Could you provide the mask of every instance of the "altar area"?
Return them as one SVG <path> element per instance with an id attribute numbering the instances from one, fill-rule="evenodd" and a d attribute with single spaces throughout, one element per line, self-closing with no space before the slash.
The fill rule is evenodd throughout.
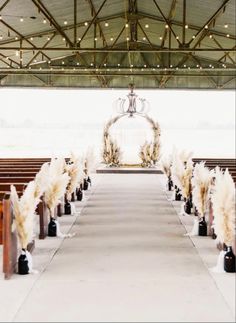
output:
<path id="1" fill-rule="evenodd" d="M 147 100 L 143 98 L 139 98 L 134 91 L 134 85 L 130 83 L 130 91 L 126 98 L 119 98 L 115 103 L 116 115 L 111 117 L 104 127 L 103 136 L 103 146 L 102 157 L 104 167 L 100 168 L 97 172 L 122 172 L 129 173 L 133 172 L 138 173 L 148 172 L 155 173 L 160 173 L 160 169 L 158 169 L 158 162 L 161 156 L 161 144 L 160 140 L 161 132 L 159 123 L 148 115 L 149 109 L 149 104 Z"/>

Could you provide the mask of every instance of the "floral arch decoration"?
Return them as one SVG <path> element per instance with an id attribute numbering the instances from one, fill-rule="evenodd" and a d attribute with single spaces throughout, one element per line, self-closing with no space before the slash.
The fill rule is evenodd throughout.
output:
<path id="1" fill-rule="evenodd" d="M 136 99 L 137 99 L 137 95 L 133 91 L 133 84 L 130 85 L 131 91 L 128 96 L 129 105 L 127 109 L 124 108 L 125 99 L 119 99 L 120 103 L 119 109 L 120 115 L 111 118 L 107 123 L 104 128 L 103 137 L 103 151 L 102 155 L 104 163 L 109 166 L 120 166 L 121 164 L 122 152 L 116 141 L 111 137 L 110 130 L 111 126 L 115 124 L 120 119 L 125 116 L 133 117 L 134 114 L 145 118 L 150 125 L 153 132 L 153 141 L 150 142 L 146 141 L 144 143 L 140 148 L 139 156 L 141 160 L 141 167 L 150 167 L 154 166 L 160 158 L 161 146 L 160 138 L 161 132 L 159 123 L 155 121 L 144 112 L 145 108 L 145 100 L 140 98 L 141 104 L 141 108 L 142 109 L 138 110 Z"/>

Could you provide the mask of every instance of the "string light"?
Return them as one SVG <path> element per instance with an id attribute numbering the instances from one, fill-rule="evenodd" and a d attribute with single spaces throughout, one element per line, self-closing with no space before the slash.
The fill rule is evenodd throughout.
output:
<path id="1" fill-rule="evenodd" d="M 125 39 L 128 41 L 131 39 L 128 37 Z"/>
<path id="2" fill-rule="evenodd" d="M 125 27 L 128 28 L 129 26 L 128 22 L 127 24 L 126 22 Z"/>
<path id="3" fill-rule="evenodd" d="M 50 39 L 49 35 L 47 38 L 48 42 Z"/>
<path id="4" fill-rule="evenodd" d="M 111 37 L 110 40 L 113 41 L 113 37 Z"/>
<path id="5" fill-rule="evenodd" d="M 168 24 L 166 24 L 165 27 L 167 30 L 169 28 Z"/>
<path id="6" fill-rule="evenodd" d="M 24 20 L 22 16 L 20 19 L 20 22 L 23 22 Z"/>
<path id="7" fill-rule="evenodd" d="M 229 34 L 226 35 L 229 39 L 230 35 Z"/>
<path id="8" fill-rule="evenodd" d="M 68 23 L 65 19 L 64 24 L 65 25 L 69 24 Z"/>
<path id="9" fill-rule="evenodd" d="M 66 64 L 64 63 L 66 62 L 62 61 L 62 65 Z"/>
<path id="10" fill-rule="evenodd" d="M 81 64 L 78 62 L 75 64 L 78 66 Z"/>
<path id="11" fill-rule="evenodd" d="M 34 38 L 32 37 L 30 39 L 32 42 Z"/>
<path id="12" fill-rule="evenodd" d="M 95 64 L 91 63 L 90 66 L 93 66 Z"/>
<path id="13" fill-rule="evenodd" d="M 186 23 L 185 28 L 186 29 L 188 29 L 188 25 Z"/>
<path id="14" fill-rule="evenodd" d="M 64 41 L 67 39 L 63 38 L 63 42 Z"/>
<path id="15" fill-rule="evenodd" d="M 176 36 L 177 41 L 179 38 L 179 36 Z"/>
<path id="16" fill-rule="evenodd" d="M 228 28 L 228 24 L 226 23 L 224 26 L 224 28 Z"/>
<path id="17" fill-rule="evenodd" d="M 145 28 L 149 28 L 149 25 L 147 24 L 145 24 Z"/>
<path id="18" fill-rule="evenodd" d="M 47 22 L 47 21 L 44 17 L 43 22 L 45 25 Z"/>
<path id="19" fill-rule="evenodd" d="M 81 41 L 81 38 L 78 38 L 78 41 Z"/>
<path id="20" fill-rule="evenodd" d="M 16 51 L 15 55 L 18 56 L 19 56 L 19 51 Z"/>
<path id="21" fill-rule="evenodd" d="M 194 35 L 193 34 L 192 39 L 195 39 L 197 37 Z"/>
<path id="22" fill-rule="evenodd" d="M 210 35 L 209 34 L 209 38 L 212 38 L 214 36 Z"/>
<path id="23" fill-rule="evenodd" d="M 97 41 L 97 37 L 95 37 L 94 40 Z"/>
<path id="24" fill-rule="evenodd" d="M 18 37 L 16 35 L 15 40 L 18 40 Z"/>
<path id="25" fill-rule="evenodd" d="M 2 20 L 2 16 L 0 14 L 0 20 Z"/>
<path id="26" fill-rule="evenodd" d="M 162 40 L 162 36 L 160 36 L 159 39 Z"/>
<path id="27" fill-rule="evenodd" d="M 4 39 L 3 38 L 2 34 L 1 36 L 0 34 L 0 40 Z"/>
<path id="28" fill-rule="evenodd" d="M 205 25 L 205 29 L 208 29 L 208 25 Z"/>
<path id="29" fill-rule="evenodd" d="M 109 25 L 108 21 L 107 23 L 106 21 L 104 25 L 106 26 L 104 27 L 106 27 L 110 26 Z"/>
<path id="30" fill-rule="evenodd" d="M 146 37 L 143 37 L 144 42 L 146 39 Z"/>
<path id="31" fill-rule="evenodd" d="M 88 22 L 85 22 L 84 25 L 87 26 L 88 26 Z"/>

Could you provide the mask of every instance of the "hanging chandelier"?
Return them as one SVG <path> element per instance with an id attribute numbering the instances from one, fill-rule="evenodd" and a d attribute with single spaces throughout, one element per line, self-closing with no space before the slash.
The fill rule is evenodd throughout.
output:
<path id="1" fill-rule="evenodd" d="M 147 113 L 149 109 L 149 104 L 147 100 L 143 98 L 139 98 L 137 94 L 134 93 L 134 84 L 130 84 L 129 86 L 130 90 L 129 95 L 128 93 L 127 98 L 119 98 L 116 102 L 116 109 L 119 114 L 124 115 L 129 115 L 127 116 L 132 117 L 136 114 L 143 115 L 147 114 Z"/>

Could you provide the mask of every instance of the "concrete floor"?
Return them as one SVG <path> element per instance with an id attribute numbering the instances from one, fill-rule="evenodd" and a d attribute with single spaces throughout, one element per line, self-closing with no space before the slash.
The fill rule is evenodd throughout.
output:
<path id="1" fill-rule="evenodd" d="M 186 229 L 176 211 L 175 206 L 168 202 L 166 194 L 163 190 L 163 175 L 129 174 L 97 175 L 97 184 L 79 216 L 78 217 L 61 217 L 62 231 L 69 231 L 78 233 L 74 238 L 62 240 L 52 238 L 37 242 L 34 258 L 36 268 L 40 270 L 40 274 L 21 277 L 16 275 L 11 281 L 4 281 L 0 277 L 0 321 L 33 322 L 143 322 L 234 322 L 232 302 L 234 275 L 222 274 L 218 283 L 209 271 L 196 243 L 188 237 L 184 236 Z M 217 254 L 213 244 L 214 259 L 210 259 L 209 265 L 215 265 Z M 205 238 L 199 248 L 203 250 Z M 206 243 L 214 243 L 208 237 Z M 81 208 L 81 204 L 76 203 L 77 209 Z"/>

